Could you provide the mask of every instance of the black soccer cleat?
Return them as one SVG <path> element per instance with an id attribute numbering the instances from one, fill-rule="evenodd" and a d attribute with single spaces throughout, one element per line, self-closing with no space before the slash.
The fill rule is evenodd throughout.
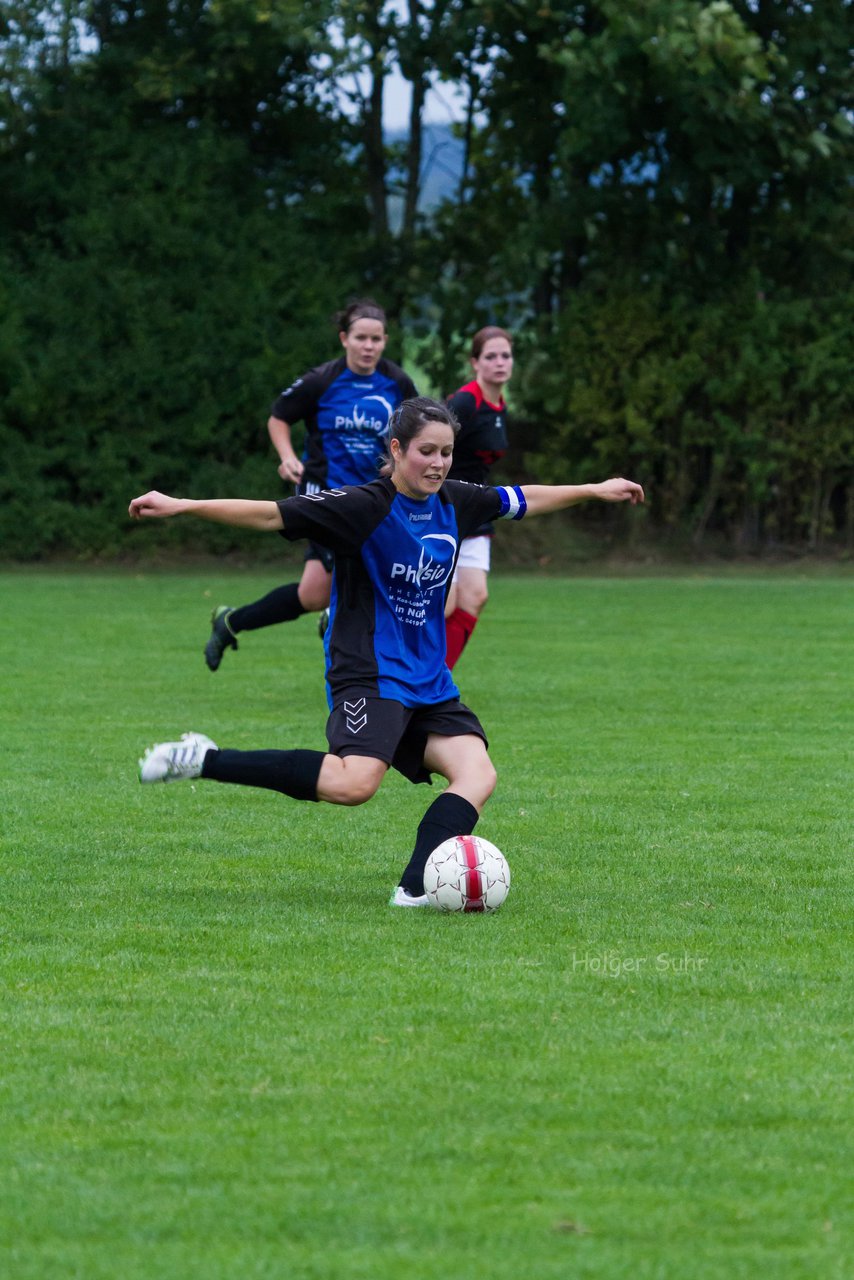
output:
<path id="1" fill-rule="evenodd" d="M 218 669 L 226 648 L 238 649 L 238 643 L 235 633 L 231 630 L 228 620 L 233 610 L 231 606 L 220 605 L 213 612 L 211 620 L 212 630 L 204 650 L 205 660 L 209 669 L 214 672 Z"/>

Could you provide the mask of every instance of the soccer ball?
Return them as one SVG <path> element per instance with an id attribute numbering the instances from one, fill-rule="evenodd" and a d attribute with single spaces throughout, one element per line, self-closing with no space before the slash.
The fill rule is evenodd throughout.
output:
<path id="1" fill-rule="evenodd" d="M 510 888 L 510 870 L 504 855 L 489 841 L 473 835 L 459 835 L 443 842 L 429 855 L 424 872 L 424 889 L 431 905 L 444 912 L 493 912 L 504 902 Z"/>

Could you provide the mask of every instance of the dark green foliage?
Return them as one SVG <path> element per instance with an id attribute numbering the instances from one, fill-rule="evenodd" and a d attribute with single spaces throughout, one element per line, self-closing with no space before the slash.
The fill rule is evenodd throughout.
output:
<path id="1" fill-rule="evenodd" d="M 221 83 L 201 74 L 205 50 L 195 48 L 196 62 L 182 62 L 176 50 L 158 46 L 152 29 L 134 31 L 151 46 L 144 56 L 121 26 L 106 32 L 101 54 L 47 80 L 33 110 L 34 138 L 22 134 L 1 160 L 13 199 L 3 212 L 9 251 L 0 265 L 4 318 L 0 338 L 0 446 L 7 462 L 0 485 L 0 541 L 5 555 L 26 557 L 44 553 L 109 554 L 119 550 L 128 535 L 124 514 L 130 496 L 151 486 L 193 491 L 280 492 L 264 425 L 274 393 L 337 342 L 330 318 L 346 288 L 357 288 L 360 278 L 352 258 L 339 252 L 334 275 L 327 270 L 325 247 L 337 226 L 358 216 L 342 182 L 326 199 L 321 191 L 330 171 L 331 126 L 304 101 L 290 111 L 273 102 L 263 130 L 240 116 L 242 103 L 257 101 L 247 80 L 227 99 Z M 304 130 L 304 151 L 290 159 L 287 150 L 289 131 Z M 345 168 L 337 143 L 333 163 Z M 221 535 L 208 545 L 227 545 Z M 173 41 L 181 34 L 164 26 Z"/>
<path id="2" fill-rule="evenodd" d="M 524 359 L 520 391 L 540 426 L 525 461 L 543 480 L 592 480 L 619 469 L 644 482 L 652 499 L 646 512 L 651 527 L 695 544 L 725 539 L 744 549 L 802 545 L 821 551 L 853 535 L 844 497 L 851 487 L 854 434 L 846 369 L 854 335 L 851 314 L 841 309 L 845 299 L 766 298 L 750 278 L 738 292 L 699 305 L 639 283 L 597 294 L 582 290 L 567 302 L 556 335 Z"/>
<path id="3" fill-rule="evenodd" d="M 850 2 L 805 5 L 781 0 L 608 0 L 571 6 L 471 0 L 411 0 L 407 23 L 395 9 L 331 0 L 275 0 L 265 5 L 57 0 L 4 12 L 5 61 L 0 87 L 0 372 L 0 546 L 5 556 L 110 555 L 126 545 L 126 500 L 145 487 L 260 494 L 280 491 L 264 426 L 269 404 L 285 381 L 338 349 L 329 317 L 348 294 L 375 292 L 392 315 L 392 357 L 405 348 L 431 386 L 449 392 L 465 374 L 467 336 L 484 322 L 506 323 L 516 332 L 519 361 L 510 399 L 518 421 L 530 422 L 524 464 L 527 476 L 580 479 L 630 471 L 650 487 L 647 519 L 627 522 L 635 536 L 691 548 L 847 550 L 854 545 L 851 408 L 847 374 L 852 338 Z M 420 99 L 431 73 L 453 82 L 466 101 L 458 131 L 467 166 L 437 209 L 418 208 L 418 184 L 428 160 L 415 112 L 407 138 L 384 150 L 379 126 L 383 80 L 396 62 Z M 236 543 L 226 530 L 195 529 L 181 536 L 218 551 Z"/>
<path id="4" fill-rule="evenodd" d="M 518 333 L 519 373 L 513 383 L 513 403 L 536 427 L 526 469 L 545 479 L 597 479 L 605 469 L 632 473 L 650 489 L 647 533 L 697 547 L 712 542 L 749 550 L 782 545 L 821 549 L 854 546 L 854 417 L 846 372 L 854 327 L 851 196 L 851 5 L 736 4 L 670 0 L 642 4 L 607 0 L 571 7 L 510 4 L 476 9 L 488 29 L 480 43 L 493 52 L 479 83 L 477 107 L 489 121 L 473 141 L 468 200 L 441 210 L 434 313 L 445 342 L 421 358 L 443 385 L 452 370 L 444 346 L 481 322 L 509 323 Z"/>

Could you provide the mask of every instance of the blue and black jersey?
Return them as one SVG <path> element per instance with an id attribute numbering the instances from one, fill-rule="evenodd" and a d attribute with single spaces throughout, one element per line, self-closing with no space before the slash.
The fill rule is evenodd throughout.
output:
<path id="1" fill-rule="evenodd" d="M 447 480 L 437 493 L 421 501 L 400 494 L 389 479 L 382 478 L 366 485 L 295 497 L 279 502 L 286 539 L 312 538 L 334 551 L 335 563 L 329 625 L 325 638 L 329 706 L 343 690 L 394 699 L 409 707 L 435 704 L 460 697 L 446 664 L 444 605 L 461 542 L 486 521 L 506 516 L 520 518 L 525 509 L 518 490 L 477 486 Z"/>
<path id="2" fill-rule="evenodd" d="M 376 478 L 385 446 L 389 419 L 401 401 L 417 394 L 414 384 L 399 366 L 383 358 L 371 375 L 352 373 L 343 356 L 313 368 L 278 396 L 271 409 L 272 416 L 288 423 L 306 422 L 306 438 L 303 459 L 305 470 L 300 488 L 302 492 L 366 483 Z"/>

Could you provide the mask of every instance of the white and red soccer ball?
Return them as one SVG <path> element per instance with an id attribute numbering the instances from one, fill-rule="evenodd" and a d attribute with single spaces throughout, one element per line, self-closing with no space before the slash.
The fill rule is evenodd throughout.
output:
<path id="1" fill-rule="evenodd" d="M 510 871 L 507 861 L 498 848 L 485 839 L 471 835 L 460 835 L 445 841 L 430 854 L 424 870 L 424 889 L 431 905 L 444 912 L 493 912 L 504 902 L 510 887 Z"/>

